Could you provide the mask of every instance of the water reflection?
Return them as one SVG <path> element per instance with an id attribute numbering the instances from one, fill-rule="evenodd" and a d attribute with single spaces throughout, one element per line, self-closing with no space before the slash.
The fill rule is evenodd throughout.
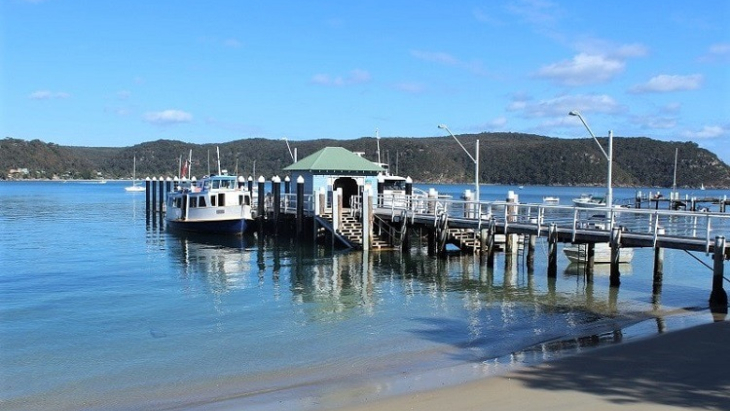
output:
<path id="1" fill-rule="evenodd" d="M 249 274 L 255 265 L 251 244 L 255 243 L 255 238 L 251 236 L 222 236 L 175 232 L 170 234 L 166 237 L 170 251 L 183 267 L 181 278 L 185 280 L 201 280 L 208 290 L 214 293 L 223 293 L 234 289 L 247 287 L 251 280 Z"/>

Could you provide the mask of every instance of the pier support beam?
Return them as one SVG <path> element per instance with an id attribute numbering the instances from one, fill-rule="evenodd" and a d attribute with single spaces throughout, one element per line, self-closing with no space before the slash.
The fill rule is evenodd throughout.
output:
<path id="1" fill-rule="evenodd" d="M 258 195 L 257 202 L 258 206 L 257 215 L 259 231 L 263 233 L 265 212 L 265 178 L 261 175 L 258 180 L 258 192 L 257 197 Z"/>
<path id="2" fill-rule="evenodd" d="M 146 208 L 146 213 L 148 217 L 150 213 L 151 201 L 151 192 L 152 194 L 151 185 L 151 181 L 149 177 L 148 176 L 145 180 L 145 186 Z"/>
<path id="3" fill-rule="evenodd" d="M 277 175 L 272 178 L 273 205 L 274 234 L 275 236 L 278 235 L 278 230 L 280 213 L 281 201 L 281 178 Z"/>
<path id="4" fill-rule="evenodd" d="M 548 236 L 548 278 L 557 278 L 557 258 L 558 240 L 557 225 L 553 223 L 549 225 Z"/>
<path id="5" fill-rule="evenodd" d="M 534 269 L 534 265 L 536 240 L 536 236 L 531 234 L 528 236 L 527 253 L 527 266 L 528 270 L 532 271 Z M 531 218 L 529 223 L 537 225 L 537 218 Z"/>
<path id="6" fill-rule="evenodd" d="M 161 219 L 163 212 L 164 201 L 165 181 L 164 177 L 160 176 L 158 182 L 158 188 L 159 202 L 157 206 L 158 206 L 158 212 Z"/>
<path id="7" fill-rule="evenodd" d="M 297 203 L 296 206 L 296 232 L 297 238 L 302 238 L 304 218 L 304 178 L 300 175 L 297 179 L 297 184 L 296 189 L 297 193 L 296 198 Z"/>
<path id="8" fill-rule="evenodd" d="M 610 286 L 620 286 L 620 273 L 619 269 L 620 255 L 620 247 L 621 227 L 613 227 L 611 231 L 610 248 L 611 248 L 610 263 Z"/>
<path id="9" fill-rule="evenodd" d="M 654 247 L 654 257 L 653 280 L 654 290 L 661 289 L 661 285 L 663 277 L 664 251 L 664 249 L 660 247 Z M 663 235 L 665 232 L 663 228 L 660 228 L 656 230 L 658 235 Z"/>
<path id="10" fill-rule="evenodd" d="M 495 243 L 496 227 L 496 223 L 494 218 L 490 219 L 487 236 L 487 265 L 490 269 L 494 267 Z"/>
<path id="11" fill-rule="evenodd" d="M 714 260 L 713 269 L 713 277 L 712 290 L 709 302 L 710 308 L 713 313 L 717 313 L 728 314 L 728 297 L 723 287 L 724 273 L 724 261 L 725 245 L 726 241 L 724 236 L 717 236 L 715 239 L 713 259 Z"/>

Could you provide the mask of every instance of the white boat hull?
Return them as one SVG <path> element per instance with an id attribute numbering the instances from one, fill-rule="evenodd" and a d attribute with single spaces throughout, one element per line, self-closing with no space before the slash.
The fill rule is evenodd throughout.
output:
<path id="1" fill-rule="evenodd" d="M 575 244 L 564 247 L 563 251 L 567 258 L 573 263 L 586 263 L 588 258 L 587 254 L 588 250 L 588 244 Z M 606 243 L 596 243 L 594 247 L 594 264 L 607 264 L 611 262 L 611 247 Z M 633 248 L 620 248 L 619 253 L 619 263 L 629 263 L 632 261 L 634 252 Z"/>

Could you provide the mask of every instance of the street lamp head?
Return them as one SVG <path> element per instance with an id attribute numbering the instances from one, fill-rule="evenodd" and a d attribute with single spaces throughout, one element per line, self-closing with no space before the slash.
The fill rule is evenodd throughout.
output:
<path id="1" fill-rule="evenodd" d="M 580 113 L 577 111 L 570 111 L 569 114 L 571 116 L 580 116 Z"/>
<path id="2" fill-rule="evenodd" d="M 439 124 L 438 127 L 440 129 L 447 129 L 447 126 L 444 124 Z"/>

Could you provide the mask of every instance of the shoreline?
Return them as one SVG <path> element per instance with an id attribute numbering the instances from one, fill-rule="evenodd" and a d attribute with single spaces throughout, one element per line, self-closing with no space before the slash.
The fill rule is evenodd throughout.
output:
<path id="1" fill-rule="evenodd" d="M 722 320 L 598 347 L 538 364 L 519 366 L 505 373 L 457 385 L 369 400 L 360 399 L 351 404 L 326 406 L 321 409 L 344 411 L 360 411 L 371 410 L 388 411 L 416 409 L 420 411 L 434 411 L 438 410 L 461 411 L 483 409 L 514 411 L 546 410 L 582 411 L 586 409 L 597 410 L 664 410 L 673 407 L 677 409 L 727 409 L 730 405 L 730 355 L 725 345 L 730 339 L 730 322 Z"/>

